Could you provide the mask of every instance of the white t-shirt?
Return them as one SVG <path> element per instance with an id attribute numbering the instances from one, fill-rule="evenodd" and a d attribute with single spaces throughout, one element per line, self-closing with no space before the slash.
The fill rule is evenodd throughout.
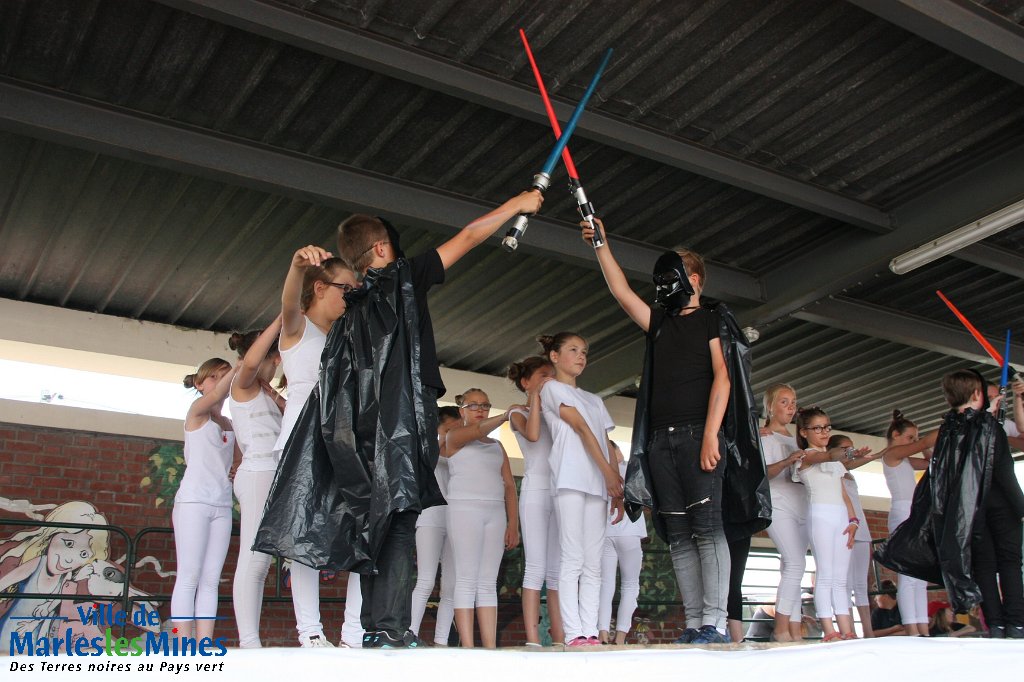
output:
<path id="1" fill-rule="evenodd" d="M 786 467 L 777 475 L 769 480 L 773 515 L 784 515 L 791 518 L 805 519 L 807 514 L 807 493 L 803 485 L 792 480 L 791 467 Z M 795 437 L 774 433 L 762 437 L 761 442 L 766 466 L 780 462 L 799 449 Z"/>
<path id="2" fill-rule="evenodd" d="M 544 385 L 541 395 L 543 415 L 552 435 L 551 463 L 551 490 L 574 490 L 607 499 L 607 492 L 604 478 L 597 465 L 586 452 L 580 437 L 560 415 L 560 407 L 564 405 L 574 407 L 580 414 L 590 428 L 599 444 L 605 460 L 609 461 L 607 432 L 614 428 L 614 423 L 601 398 L 584 390 L 556 381 L 549 381 Z"/>
<path id="3" fill-rule="evenodd" d="M 860 523 L 855 534 L 855 541 L 860 542 L 870 542 L 872 539 L 865 514 L 859 496 L 858 487 L 855 479 L 851 477 L 843 477 L 843 484 L 855 510 L 855 514 Z"/>
<path id="4" fill-rule="evenodd" d="M 800 469 L 799 475 L 807 490 L 809 504 L 823 504 L 844 505 L 842 494 L 842 478 L 846 472 L 845 466 L 839 462 L 827 461 Z"/>
<path id="5" fill-rule="evenodd" d="M 1005 420 L 1003 426 L 1007 437 L 1020 437 L 1020 432 L 1014 420 L 1008 416 Z"/>
<path id="6" fill-rule="evenodd" d="M 617 524 L 613 524 L 614 516 L 609 515 L 607 528 L 605 533 L 606 537 L 633 537 L 646 538 L 647 534 L 646 517 L 642 514 L 636 521 L 630 521 L 629 516 L 624 516 L 622 520 Z M 619 473 L 624 479 L 628 462 L 623 462 L 619 464 Z"/>
<path id="7" fill-rule="evenodd" d="M 524 492 L 532 490 L 549 490 L 551 481 L 551 470 L 549 460 L 552 447 L 552 437 L 546 422 L 542 418 L 541 423 L 540 436 L 536 442 L 529 441 L 524 435 L 513 429 L 524 459 L 524 473 L 520 491 Z M 520 414 L 528 420 L 529 410 L 516 409 L 511 412 Z"/>

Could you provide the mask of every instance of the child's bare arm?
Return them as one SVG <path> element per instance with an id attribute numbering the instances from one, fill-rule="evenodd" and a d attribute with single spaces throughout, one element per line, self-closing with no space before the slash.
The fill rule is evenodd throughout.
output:
<path id="1" fill-rule="evenodd" d="M 288 349 L 298 341 L 304 330 L 305 325 L 301 303 L 302 287 L 305 269 L 311 266 L 319 266 L 323 261 L 332 257 L 331 253 L 317 246 L 309 245 L 295 251 L 282 291 L 282 297 L 281 316 L 282 320 L 281 335 L 281 344 L 282 350 Z"/>
<path id="2" fill-rule="evenodd" d="M 647 303 L 632 290 L 623 271 L 613 256 L 610 246 L 607 241 L 607 231 L 600 219 L 594 218 L 595 222 L 604 234 L 606 242 L 603 248 L 595 249 L 602 273 L 613 296 L 630 318 L 646 332 L 650 326 L 650 318 L 651 310 Z M 585 222 L 581 222 L 584 241 L 592 240 L 594 232 Z"/>
<path id="3" fill-rule="evenodd" d="M 232 386 L 232 396 L 237 400 L 251 400 L 262 388 L 257 380 L 260 367 L 271 347 L 280 334 L 282 317 L 280 314 L 260 335 L 246 353 L 236 374 L 235 380 Z"/>
<path id="4" fill-rule="evenodd" d="M 209 413 L 214 406 L 226 398 L 233 378 L 237 370 L 237 365 L 230 369 L 218 383 L 214 389 L 196 399 L 189 408 L 185 422 L 186 429 L 191 431 L 204 426 L 209 417 Z"/>
<path id="5" fill-rule="evenodd" d="M 538 212 L 543 201 L 543 197 L 538 190 L 529 190 L 510 199 L 497 208 L 471 222 L 452 238 L 436 249 L 446 271 L 472 249 L 482 243 L 510 219 L 519 214 L 532 214 Z"/>
<path id="6" fill-rule="evenodd" d="M 456 426 L 445 433 L 445 446 L 440 453 L 444 456 L 450 457 L 472 441 L 482 438 L 508 420 L 509 415 L 507 411 L 499 415 L 485 419 L 473 424 Z"/>
<path id="7" fill-rule="evenodd" d="M 519 531 L 518 504 L 515 484 L 507 454 L 502 447 L 504 457 L 501 472 L 503 482 L 507 524 L 505 536 L 505 549 L 509 550 L 517 546 L 520 538 Z"/>
<path id="8" fill-rule="evenodd" d="M 883 460 L 888 466 L 897 466 L 901 460 L 930 448 L 934 447 L 937 437 L 938 430 L 933 430 L 926 433 L 915 442 L 903 445 L 896 445 L 886 448 Z"/>
<path id="9" fill-rule="evenodd" d="M 621 497 L 623 487 L 621 478 L 618 473 L 605 458 L 599 443 L 591 429 L 577 409 L 570 405 L 561 404 L 559 408 L 559 417 L 567 423 L 581 439 L 585 450 L 598 467 L 604 477 L 608 493 L 613 498 Z"/>

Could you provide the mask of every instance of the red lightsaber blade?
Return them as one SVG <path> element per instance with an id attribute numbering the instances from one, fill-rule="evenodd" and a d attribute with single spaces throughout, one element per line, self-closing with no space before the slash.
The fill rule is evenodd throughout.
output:
<path id="1" fill-rule="evenodd" d="M 575 165 L 567 145 L 562 151 L 561 155 L 568 174 L 570 178 L 570 190 L 576 199 L 581 216 L 590 226 L 594 230 L 593 245 L 597 249 L 605 243 L 600 229 L 594 221 L 595 210 L 592 204 L 588 199 L 583 188 Z M 551 126 L 556 139 L 561 137 L 562 132 L 551 102 L 545 85 L 524 30 L 520 29 L 519 33 L 529 61 Z"/>
<path id="2" fill-rule="evenodd" d="M 952 302 L 938 289 L 936 293 L 981 346 L 985 349 L 988 354 L 1000 367 L 1004 364 L 1002 356 L 994 347 L 974 326 Z"/>

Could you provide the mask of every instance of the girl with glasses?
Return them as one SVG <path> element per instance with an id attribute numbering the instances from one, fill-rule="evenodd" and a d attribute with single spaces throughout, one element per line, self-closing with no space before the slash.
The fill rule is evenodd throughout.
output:
<path id="1" fill-rule="evenodd" d="M 573 332 L 562 332 L 553 336 L 538 337 L 545 355 L 554 366 L 556 380 L 545 383 L 541 391 L 543 417 L 552 434 L 551 467 L 551 488 L 554 492 L 560 532 L 561 562 L 559 579 L 560 605 L 565 641 L 570 646 L 598 645 L 598 614 L 600 598 L 602 558 L 609 498 L 615 511 L 615 523 L 622 518 L 622 479 L 608 451 L 608 434 L 615 426 L 601 398 L 577 387 L 575 383 L 587 364 L 588 345 L 583 338 Z"/>
<path id="2" fill-rule="evenodd" d="M 546 582 L 548 611 L 552 641 L 563 642 L 564 636 L 561 619 L 558 586 L 560 561 L 559 528 L 552 495 L 550 459 L 552 444 L 551 433 L 543 419 L 541 404 L 541 391 L 544 385 L 553 379 L 555 372 L 549 359 L 539 356 L 533 356 L 511 365 L 508 371 L 508 378 L 527 395 L 527 407 L 510 410 L 510 426 L 522 451 L 524 462 L 524 474 L 520 488 L 520 519 L 524 551 L 524 573 L 522 585 L 522 605 L 527 645 L 540 645 L 541 640 L 538 626 L 540 619 L 540 592 Z"/>
<path id="3" fill-rule="evenodd" d="M 355 275 L 344 263 L 320 247 L 310 245 L 295 251 L 282 291 L 280 351 L 284 372 L 288 382 L 288 401 L 283 415 L 280 434 L 275 444 L 276 452 L 282 451 L 309 396 L 319 379 L 320 360 L 330 328 L 346 311 L 345 292 L 357 287 Z M 324 636 L 319 607 L 319 570 L 294 561 L 291 565 L 291 589 L 300 643 L 304 647 L 334 647 Z M 362 646 L 362 629 L 360 625 L 361 596 L 358 574 L 349 573 L 341 646 Z"/>
<path id="4" fill-rule="evenodd" d="M 455 398 L 462 416 L 462 424 L 449 430 L 440 454 L 448 460 L 448 535 L 454 555 L 455 573 L 454 610 L 462 648 L 474 647 L 474 607 L 483 648 L 496 648 L 497 617 L 497 578 L 504 550 L 511 549 L 519 544 L 519 520 L 515 485 L 507 455 L 499 442 L 487 436 L 508 419 L 508 412 L 488 418 L 491 405 L 487 395 L 482 390 L 474 388 Z"/>
<path id="5" fill-rule="evenodd" d="M 799 475 L 806 488 L 809 503 L 808 512 L 811 545 L 816 567 L 814 598 L 815 608 L 826 642 L 841 639 L 856 639 L 850 614 L 850 594 L 847 583 L 851 552 L 860 523 L 853 505 L 842 483 L 846 470 L 842 463 L 830 460 L 812 464 L 805 456 L 800 463 Z M 802 449 L 817 451 L 827 456 L 827 445 L 831 432 L 831 424 L 827 414 L 819 408 L 810 408 L 797 413 L 797 443 Z M 838 626 L 838 633 L 833 626 L 833 614 Z"/>

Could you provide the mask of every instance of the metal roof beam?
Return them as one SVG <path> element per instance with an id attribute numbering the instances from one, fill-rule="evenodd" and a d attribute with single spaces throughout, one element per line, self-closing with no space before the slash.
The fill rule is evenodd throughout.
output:
<path id="1" fill-rule="evenodd" d="M 537 95 L 533 89 L 422 51 L 283 5 L 254 0 L 159 0 L 163 4 L 306 50 L 545 125 L 546 120 Z M 612 147 L 713 179 L 879 233 L 889 232 L 894 226 L 889 214 L 875 206 L 680 138 L 616 117 L 589 111 L 581 119 L 576 134 Z M 554 107 L 561 120 L 567 120 L 576 102 L 554 101 Z"/>
<path id="2" fill-rule="evenodd" d="M 959 259 L 1024 280 L 1024 258 L 1017 252 L 1001 247 L 985 243 L 979 242 L 962 249 L 951 255 Z"/>
<path id="3" fill-rule="evenodd" d="M 838 238 L 762 276 L 768 303 L 751 310 L 737 311 L 743 324 L 760 326 L 785 317 L 809 304 L 869 279 L 884 269 L 892 258 L 1021 199 L 1024 195 L 1024 145 L 1005 153 L 924 194 L 896 209 L 894 214 L 900 227 L 890 234 L 879 236 L 849 235 Z"/>
<path id="4" fill-rule="evenodd" d="M 798 319 L 858 334 L 865 335 L 978 363 L 995 364 L 974 338 L 960 327 L 941 323 L 903 312 L 843 297 L 831 297 L 815 302 L 793 315 Z M 1024 344 L 1012 344 L 1011 357 L 1024 358 Z"/>
<path id="5" fill-rule="evenodd" d="M 849 0 L 855 5 L 932 43 L 1021 85 L 1024 85 L 1024 28 L 975 2 L 956 0 Z"/>
<path id="6" fill-rule="evenodd" d="M 448 235 L 494 207 L 478 200 L 305 155 L 290 152 L 50 90 L 0 79 L 0 128 L 174 170 L 355 211 L 384 213 L 405 224 Z M 590 248 L 581 239 L 578 227 L 542 216 L 533 217 L 522 250 L 593 269 L 600 268 Z M 764 301 L 760 281 L 745 271 L 714 263 L 708 265 L 709 295 L 723 300 Z M 648 280 L 654 261 L 665 250 L 657 246 L 626 240 L 615 240 L 615 251 L 628 276 Z"/>

